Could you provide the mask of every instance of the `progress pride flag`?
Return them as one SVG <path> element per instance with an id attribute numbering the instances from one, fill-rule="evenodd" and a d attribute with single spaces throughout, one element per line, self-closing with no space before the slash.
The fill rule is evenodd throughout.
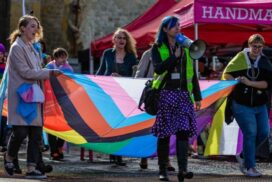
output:
<path id="1" fill-rule="evenodd" d="M 233 1 L 203 1 L 195 1 L 195 8 L 194 6 L 195 14 L 195 22 L 199 23 L 203 22 L 218 23 L 224 23 L 245 24 L 272 24 L 272 1 L 262 0 L 264 1 L 239 1 L 241 2 Z"/>

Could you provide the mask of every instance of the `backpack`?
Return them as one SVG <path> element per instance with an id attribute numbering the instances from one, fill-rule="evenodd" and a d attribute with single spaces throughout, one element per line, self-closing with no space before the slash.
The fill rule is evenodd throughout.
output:
<path id="1" fill-rule="evenodd" d="M 142 92 L 138 106 L 138 109 L 142 110 L 140 111 L 145 111 L 147 113 L 151 115 L 156 115 L 158 110 L 159 91 L 160 90 L 155 89 L 152 89 L 152 80 L 148 80 L 145 84 L 145 86 Z M 144 103 L 144 108 L 142 108 L 142 106 Z"/>

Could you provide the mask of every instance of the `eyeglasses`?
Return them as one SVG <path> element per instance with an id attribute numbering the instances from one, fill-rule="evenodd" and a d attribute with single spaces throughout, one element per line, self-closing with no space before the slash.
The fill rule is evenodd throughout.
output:
<path id="1" fill-rule="evenodd" d="M 254 49 L 260 49 L 264 47 L 261 45 L 252 45 L 250 46 Z"/>
<path id="2" fill-rule="evenodd" d="M 119 40 L 126 40 L 126 37 L 122 37 L 118 36 L 116 38 Z"/>

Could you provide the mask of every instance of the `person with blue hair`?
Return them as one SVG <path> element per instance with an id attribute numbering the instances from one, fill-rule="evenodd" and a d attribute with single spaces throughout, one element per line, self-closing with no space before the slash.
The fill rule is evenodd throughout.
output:
<path id="1" fill-rule="evenodd" d="M 157 148 L 159 171 L 159 180 L 164 181 L 169 181 L 167 173 L 167 167 L 169 151 L 169 142 L 171 135 L 176 135 L 176 148 L 179 172 L 178 173 L 178 178 L 179 182 L 183 182 L 185 178 L 193 178 L 193 173 L 187 171 L 188 156 L 189 142 L 189 138 L 197 134 L 197 129 L 194 109 L 199 110 L 201 106 L 201 94 L 197 77 L 196 70 L 195 72 L 193 61 L 189 55 L 189 50 L 178 45 L 176 41 L 176 36 L 180 33 L 179 20 L 176 16 L 167 16 L 162 21 L 158 30 L 155 42 L 151 49 L 151 55 L 155 73 L 151 88 L 159 90 L 158 110 L 155 122 L 152 128 L 152 132 L 157 138 L 158 136 Z"/>

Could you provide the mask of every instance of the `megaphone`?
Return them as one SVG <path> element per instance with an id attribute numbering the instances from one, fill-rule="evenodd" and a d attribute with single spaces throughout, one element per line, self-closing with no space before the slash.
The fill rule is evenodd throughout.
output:
<path id="1" fill-rule="evenodd" d="M 176 42 L 183 47 L 185 47 L 189 48 L 189 54 L 192 59 L 196 59 L 196 60 L 203 56 L 206 50 L 206 43 L 202 40 L 199 39 L 195 41 L 193 41 L 184 35 L 183 34 L 179 34 L 177 35 L 176 36 Z"/>

